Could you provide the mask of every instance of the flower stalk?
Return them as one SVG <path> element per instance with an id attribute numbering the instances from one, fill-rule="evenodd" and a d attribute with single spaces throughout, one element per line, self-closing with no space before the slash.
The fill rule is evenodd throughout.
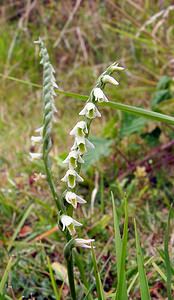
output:
<path id="1" fill-rule="evenodd" d="M 81 164 L 84 163 L 83 156 L 89 149 L 93 149 L 94 146 L 88 139 L 91 124 L 93 119 L 97 117 L 102 117 L 97 107 L 98 102 L 109 102 L 103 91 L 106 84 L 109 83 L 115 85 L 119 84 L 117 80 L 110 75 L 115 71 L 119 71 L 124 69 L 118 66 L 118 64 L 114 63 L 103 72 L 98 79 L 96 85 L 92 90 L 87 101 L 84 108 L 80 111 L 79 115 L 83 117 L 84 119 L 78 122 L 70 132 L 70 135 L 74 137 L 74 143 L 68 155 L 63 163 L 68 164 L 68 169 L 65 175 L 61 180 L 67 184 L 67 189 L 64 193 L 64 200 L 67 214 L 61 216 L 62 230 L 66 229 L 72 238 L 66 245 L 64 249 L 64 255 L 67 262 L 67 266 L 70 286 L 72 300 L 76 300 L 74 280 L 73 251 L 73 247 L 91 248 L 91 243 L 95 241 L 92 239 L 87 239 L 75 238 L 76 233 L 75 226 L 82 226 L 82 224 L 77 221 L 73 219 L 73 212 L 77 207 L 77 203 L 82 204 L 86 202 L 84 199 L 77 195 L 77 182 L 83 182 L 83 178 L 80 176 Z"/>

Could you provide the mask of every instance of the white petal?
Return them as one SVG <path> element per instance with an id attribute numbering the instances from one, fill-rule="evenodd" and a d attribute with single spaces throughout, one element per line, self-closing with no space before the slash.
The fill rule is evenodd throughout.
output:
<path id="1" fill-rule="evenodd" d="M 76 177 L 78 182 L 83 182 L 84 180 L 80 175 L 76 173 Z"/>
<path id="2" fill-rule="evenodd" d="M 42 153 L 38 153 L 30 152 L 31 160 L 39 159 L 42 158 Z"/>
<path id="3" fill-rule="evenodd" d="M 105 95 L 104 95 L 103 91 L 99 88 L 94 88 L 93 92 L 95 100 L 99 102 L 104 102 L 102 101 L 108 102 L 109 101 Z"/>
<path id="4" fill-rule="evenodd" d="M 85 115 L 86 113 L 86 105 L 79 113 L 79 115 Z"/>
<path id="5" fill-rule="evenodd" d="M 97 108 L 96 106 L 96 112 L 95 112 L 97 117 L 101 117 L 101 114 Z"/>
<path id="6" fill-rule="evenodd" d="M 70 136 L 71 135 L 77 136 L 78 134 L 78 128 L 82 129 L 85 135 L 85 133 L 88 133 L 87 125 L 85 121 L 81 121 L 79 122 L 78 122 L 70 132 Z"/>
<path id="7" fill-rule="evenodd" d="M 43 128 L 43 126 L 38 128 L 34 131 L 37 133 L 38 133 L 42 134 Z"/>
<path id="8" fill-rule="evenodd" d="M 83 224 L 79 222 L 74 219 L 73 218 L 73 222 L 72 222 L 74 226 L 83 226 Z"/>
<path id="9" fill-rule="evenodd" d="M 72 151 L 77 149 L 77 142 L 76 139 L 72 147 L 71 148 Z"/>
<path id="10" fill-rule="evenodd" d="M 76 194 L 77 202 L 82 204 L 87 202 L 85 201 L 87 200 L 85 200 L 81 197 L 77 195 Z"/>
<path id="11" fill-rule="evenodd" d="M 64 161 L 61 163 L 65 164 L 68 164 L 69 162 L 69 154 Z"/>
<path id="12" fill-rule="evenodd" d="M 87 139 L 85 139 L 86 145 L 88 149 L 94 149 L 96 147 Z"/>
<path id="13" fill-rule="evenodd" d="M 54 88 L 59 89 L 58 84 L 57 86 L 56 82 L 52 82 L 52 83 L 54 87 Z"/>
<path id="14" fill-rule="evenodd" d="M 114 80 L 116 79 L 109 75 L 105 75 L 102 77 L 102 81 L 105 83 L 110 83 L 114 85 L 119 85 L 118 81 L 116 80 Z"/>
<path id="15" fill-rule="evenodd" d="M 61 217 L 61 221 L 63 226 L 62 230 L 64 231 L 65 227 L 66 227 L 73 223 L 73 219 L 71 217 L 66 215 L 62 215 Z"/>
<path id="16" fill-rule="evenodd" d="M 124 70 L 124 67 L 122 67 L 118 66 L 118 63 L 114 63 L 114 64 L 110 66 L 111 73 L 112 72 L 116 71 L 120 71 Z"/>
<path id="17" fill-rule="evenodd" d="M 83 162 L 84 164 L 84 161 L 80 155 L 79 154 L 78 161 L 78 162 L 82 164 Z"/>
<path id="18" fill-rule="evenodd" d="M 35 143 L 40 142 L 42 141 L 42 137 L 40 136 L 32 136 L 31 139 L 32 142 L 37 142 Z"/>
<path id="19" fill-rule="evenodd" d="M 92 239 L 88 239 L 86 240 L 84 239 L 76 238 L 75 240 L 76 244 L 76 246 L 83 247 L 81 248 L 86 248 L 90 249 L 91 247 L 91 245 L 90 244 L 96 240 Z"/>
<path id="20" fill-rule="evenodd" d="M 65 175 L 61 180 L 63 182 L 67 182 L 67 172 Z"/>

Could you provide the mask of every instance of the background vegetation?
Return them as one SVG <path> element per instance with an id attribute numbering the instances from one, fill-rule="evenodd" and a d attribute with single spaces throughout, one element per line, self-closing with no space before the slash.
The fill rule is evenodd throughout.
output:
<path id="1" fill-rule="evenodd" d="M 69 292 L 63 257 L 63 238 L 57 227 L 57 211 L 52 200 L 45 180 L 39 174 L 44 172 L 42 164 L 29 162 L 29 152 L 31 148 L 30 136 L 40 123 L 42 107 L 41 94 L 42 70 L 38 63 L 38 50 L 32 42 L 41 36 L 48 47 L 52 62 L 56 70 L 57 82 L 63 91 L 84 95 L 88 95 L 98 75 L 113 61 L 117 61 L 127 69 L 116 78 L 120 83 L 119 88 L 107 87 L 107 97 L 113 101 L 129 104 L 168 114 L 174 116 L 174 88 L 173 79 L 174 59 L 173 28 L 174 8 L 171 1 L 116 1 L 112 0 L 100 1 L 67 0 L 63 1 L 27 1 L 7 0 L 0 3 L 0 73 L 1 79 L 0 102 L 0 227 L 0 273 L 5 281 L 1 280 L 0 293 L 5 292 L 12 299 L 19 299 L 23 296 L 27 299 L 56 299 L 51 270 L 62 299 L 68 299 Z M 95 238 L 97 264 L 101 272 L 101 279 L 108 299 L 115 290 L 116 282 L 116 261 L 114 249 L 114 231 L 110 191 L 114 191 L 122 232 L 124 212 L 122 197 L 122 189 L 128 194 L 129 226 L 127 269 L 128 286 L 130 287 L 130 299 L 140 299 L 138 280 L 132 281 L 137 274 L 133 220 L 135 216 L 145 259 L 147 275 L 152 299 L 167 299 L 164 240 L 169 209 L 173 201 L 174 186 L 173 177 L 174 154 L 173 149 L 174 128 L 170 125 L 154 122 L 112 109 L 102 107 L 102 118 L 93 122 L 91 139 L 96 146 L 95 152 L 88 155 L 83 170 L 84 183 L 80 191 L 88 202 L 84 209 L 78 208 L 77 217 L 84 225 L 79 231 L 79 236 Z M 56 99 L 58 113 L 52 136 L 54 147 L 52 152 L 54 174 L 57 182 L 57 189 L 61 192 L 63 187 L 60 180 L 65 170 L 62 163 L 72 142 L 69 132 L 78 118 L 78 113 L 84 105 L 79 96 L 61 92 Z M 89 251 L 83 251 L 84 271 L 93 283 L 92 257 Z M 76 269 L 79 299 L 84 299 L 81 290 L 83 280 Z M 169 247 L 171 262 L 173 257 L 173 230 L 171 225 Z M 95 288 L 92 288 L 93 298 L 97 297 Z"/>

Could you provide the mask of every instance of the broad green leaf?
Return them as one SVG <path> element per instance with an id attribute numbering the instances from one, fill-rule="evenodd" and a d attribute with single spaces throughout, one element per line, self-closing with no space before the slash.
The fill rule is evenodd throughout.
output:
<path id="1" fill-rule="evenodd" d="M 147 122 L 147 120 L 141 117 L 138 117 L 127 113 L 123 113 L 122 119 L 121 123 L 120 132 L 121 137 L 129 136 L 130 135 L 137 132 L 141 132 Z"/>
<path id="2" fill-rule="evenodd" d="M 90 149 L 84 157 L 85 163 L 82 167 L 82 170 L 87 170 L 92 166 L 94 166 L 96 162 L 100 160 L 103 157 L 108 157 L 111 151 L 112 140 L 110 140 L 103 138 L 94 137 L 90 137 L 90 141 L 95 145 L 95 149 Z"/>

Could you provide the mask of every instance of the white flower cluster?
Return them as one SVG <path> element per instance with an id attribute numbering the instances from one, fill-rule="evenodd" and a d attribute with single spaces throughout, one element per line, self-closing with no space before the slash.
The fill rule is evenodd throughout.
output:
<path id="1" fill-rule="evenodd" d="M 31 139 L 32 143 L 36 144 L 41 143 L 42 147 L 43 148 L 39 147 L 39 151 L 34 153 L 32 151 L 30 154 L 31 161 L 32 160 L 43 158 L 44 154 L 46 156 L 49 152 L 51 148 L 51 130 L 54 113 L 57 112 L 54 102 L 54 98 L 56 95 L 54 89 L 59 87 L 56 83 L 55 77 L 54 75 L 55 71 L 53 67 L 50 62 L 48 53 L 46 48 L 42 40 L 39 37 L 39 41 L 34 42 L 40 45 L 40 53 L 41 59 L 40 63 L 43 65 L 43 93 L 44 109 L 43 126 L 35 130 L 39 135 L 37 136 L 32 136 Z"/>
<path id="2" fill-rule="evenodd" d="M 88 140 L 89 130 L 90 124 L 93 119 L 97 117 L 102 117 L 96 105 L 99 102 L 109 102 L 103 91 L 104 87 L 106 83 L 110 83 L 116 85 L 120 84 L 110 75 L 117 70 L 123 70 L 123 68 L 118 66 L 118 64 L 114 63 L 100 76 L 95 87 L 91 92 L 89 99 L 84 108 L 80 111 L 79 115 L 85 117 L 85 120 L 78 122 L 70 132 L 70 133 L 74 138 L 74 143 L 69 154 L 63 162 L 68 165 L 68 169 L 65 175 L 61 180 L 67 184 L 67 190 L 65 194 L 65 201 L 72 205 L 76 209 L 78 203 L 82 204 L 87 202 L 74 192 L 77 182 L 83 182 L 83 178 L 77 173 L 77 170 L 80 170 L 80 164 L 84 163 L 82 156 L 86 153 L 88 149 L 94 149 L 94 145 Z M 75 226 L 82 226 L 82 224 L 75 220 L 70 216 L 64 214 L 61 216 L 62 230 L 64 231 L 66 227 L 72 237 L 75 233 Z M 90 243 L 94 240 L 86 240 L 76 238 L 76 245 L 81 247 L 90 248 Z"/>

